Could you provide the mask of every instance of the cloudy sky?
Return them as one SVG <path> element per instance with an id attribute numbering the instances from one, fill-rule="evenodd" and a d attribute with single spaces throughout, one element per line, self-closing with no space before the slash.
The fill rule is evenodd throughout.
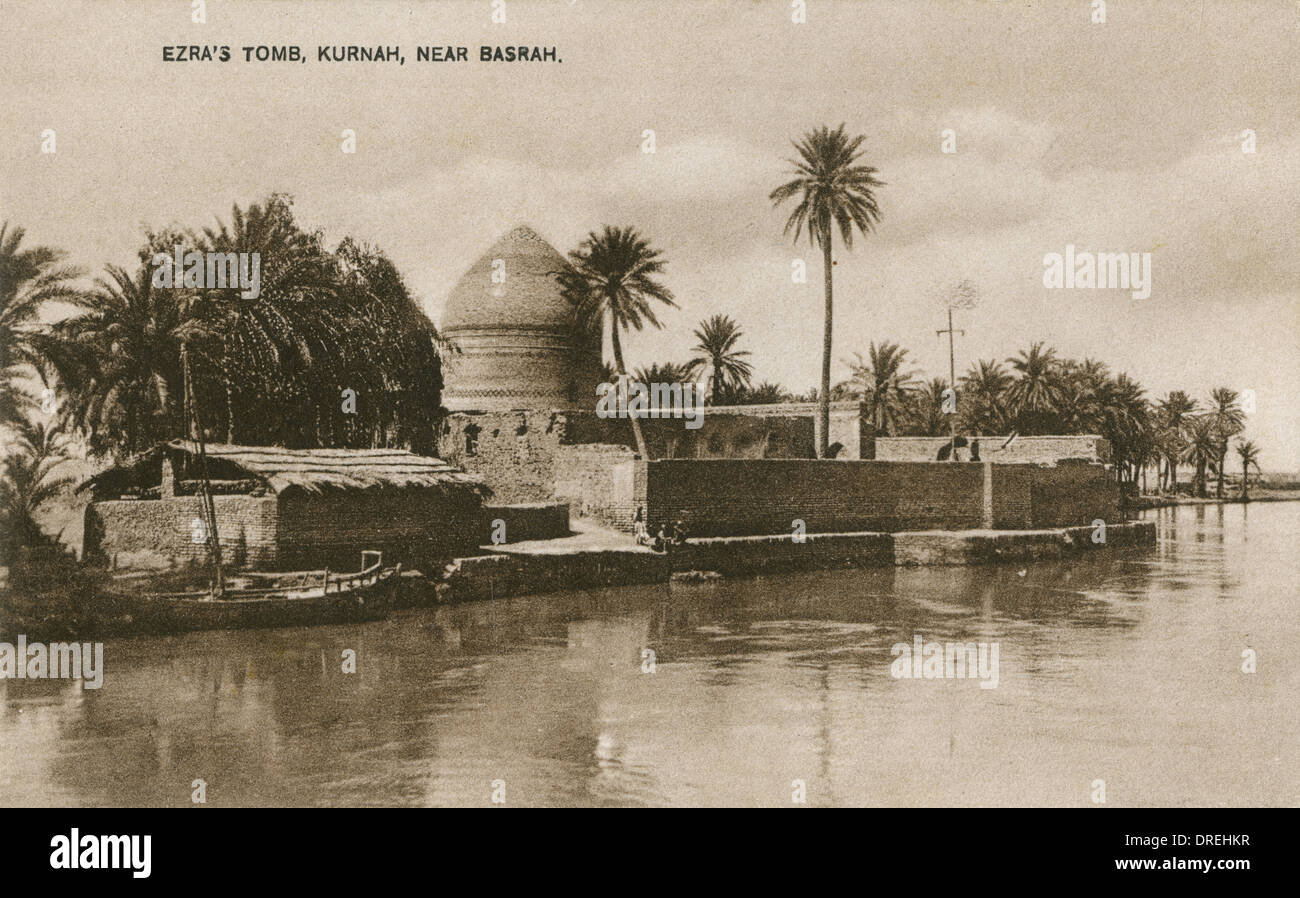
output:
<path id="1" fill-rule="evenodd" d="M 836 358 L 886 339 L 903 344 L 924 374 L 947 373 L 936 287 L 960 276 L 980 284 L 982 305 L 959 317 L 958 373 L 975 358 L 1004 358 L 1041 339 L 1068 356 L 1095 356 L 1139 379 L 1154 398 L 1179 387 L 1200 398 L 1220 384 L 1257 394 L 1247 433 L 1263 445 L 1265 469 L 1300 470 L 1300 431 L 1293 398 L 1300 386 L 1300 261 L 1294 233 L 1300 210 L 1300 6 L 1293 2 L 1108 2 L 1105 24 L 1093 24 L 1090 0 L 1027 2 L 807 2 L 807 24 L 794 24 L 786 0 L 707 3 L 507 0 L 505 24 L 492 24 L 490 3 L 207 2 L 207 24 L 193 24 L 188 0 L 123 4 L 0 0 L 0 70 L 3 74 L 0 217 L 26 226 L 31 241 L 64 247 L 85 267 L 130 263 L 144 225 L 203 225 L 273 191 L 290 192 L 305 225 L 374 242 L 393 258 L 435 322 L 451 285 L 499 234 L 526 221 L 564 252 L 601 224 L 634 224 L 664 252 L 681 310 L 665 315 L 665 328 L 630 341 L 629 362 L 684 360 L 699 319 L 723 311 L 742 322 L 759 377 L 803 392 L 819 378 L 822 275 L 818 255 L 782 236 L 784 217 L 765 198 L 786 174 L 791 138 L 823 122 L 866 135 L 866 157 L 884 180 L 879 231 L 836 254 Z M 1151 252 L 1154 288 L 1142 301 L 1121 290 L 1047 290 L 1042 257 L 1069 244 L 1088 251 Z M 406 65 L 316 62 L 316 45 L 401 45 Z M 559 64 L 477 63 L 479 44 L 555 45 Z M 230 44 L 238 62 L 164 63 L 164 44 Z M 308 51 L 308 63 L 245 64 L 239 46 L 294 43 Z M 468 64 L 416 63 L 417 45 L 470 46 Z M 791 262 L 808 259 L 808 284 L 791 283 Z M 41 131 L 56 130 L 57 154 L 40 153 Z M 339 151 L 343 128 L 357 133 L 356 154 Z M 942 130 L 955 131 L 957 153 L 941 153 Z M 655 131 L 657 153 L 642 153 L 644 130 Z M 1255 134 L 1256 153 L 1242 152 L 1245 130 Z"/>

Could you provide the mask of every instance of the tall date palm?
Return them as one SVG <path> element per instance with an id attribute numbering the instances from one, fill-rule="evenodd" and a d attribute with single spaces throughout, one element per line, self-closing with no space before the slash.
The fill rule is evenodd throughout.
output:
<path id="1" fill-rule="evenodd" d="M 859 163 L 864 135 L 849 136 L 843 123 L 835 131 L 823 126 L 807 133 L 794 146 L 799 158 L 790 160 L 795 177 L 772 191 L 769 198 L 776 206 L 794 198 L 798 201 L 786 222 L 785 234 L 792 232 L 796 245 L 803 231 L 807 231 L 809 244 L 822 250 L 824 278 L 824 326 L 821 383 L 819 394 L 817 456 L 823 458 L 827 456 L 831 381 L 833 302 L 832 252 L 834 232 L 837 228 L 846 250 L 851 248 L 855 228 L 865 236 L 873 230 L 881 217 L 875 191 L 885 184 L 876 178 L 876 168 Z"/>
<path id="2" fill-rule="evenodd" d="M 569 268 L 557 274 L 564 294 L 574 305 L 580 321 L 609 319 L 616 374 L 626 375 L 620 331 L 642 330 L 647 323 L 656 328 L 662 327 L 655 314 L 655 305 L 659 303 L 672 307 L 676 306 L 673 294 L 660 280 L 666 263 L 659 251 L 655 249 L 631 227 L 606 226 L 601 233 L 590 232 L 578 247 L 569 253 Z M 638 451 L 643 459 L 649 459 L 648 449 L 637 415 L 629 415 Z"/>

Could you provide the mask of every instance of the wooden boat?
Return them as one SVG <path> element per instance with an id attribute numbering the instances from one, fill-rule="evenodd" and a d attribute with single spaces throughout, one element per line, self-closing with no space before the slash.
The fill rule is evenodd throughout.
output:
<path id="1" fill-rule="evenodd" d="M 362 552 L 362 569 L 349 574 L 324 570 L 283 572 L 232 572 L 227 574 L 223 589 L 186 590 L 158 592 L 140 591 L 131 587 L 142 582 L 140 576 L 116 578 L 113 591 L 117 605 L 130 617 L 133 628 L 156 632 L 272 627 L 291 627 L 371 621 L 387 617 L 402 565 L 383 566 L 381 552 Z"/>

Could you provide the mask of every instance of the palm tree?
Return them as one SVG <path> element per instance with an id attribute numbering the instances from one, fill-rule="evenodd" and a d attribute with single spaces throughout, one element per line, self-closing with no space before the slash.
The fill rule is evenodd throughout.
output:
<path id="1" fill-rule="evenodd" d="M 852 372 L 848 382 L 869 405 L 876 433 L 894 435 L 900 414 L 907 405 L 910 393 L 915 386 L 915 371 L 902 371 L 908 352 L 897 344 L 884 341 L 878 347 L 873 341 L 869 346 L 869 361 L 856 352 L 853 361 L 844 360 Z"/>
<path id="2" fill-rule="evenodd" d="M 108 266 L 106 278 L 98 279 L 93 290 L 76 299 L 81 313 L 55 323 L 37 344 L 69 394 L 61 413 L 85 434 L 92 454 L 141 451 L 157 439 L 181 435 L 180 410 L 182 378 L 179 353 L 185 340 L 201 340 L 209 331 L 194 314 L 187 296 L 164 288 L 153 289 L 150 269 L 142 266 L 134 276 L 122 267 Z M 213 360 L 199 350 L 200 363 L 210 367 Z"/>
<path id="3" fill-rule="evenodd" d="M 686 366 L 681 366 L 671 362 L 655 363 L 638 368 L 633 373 L 633 379 L 645 384 L 660 383 L 676 383 L 690 378 L 686 371 Z"/>
<path id="4" fill-rule="evenodd" d="M 754 386 L 740 388 L 732 398 L 736 405 L 745 405 L 777 404 L 790 401 L 791 397 L 785 389 L 778 384 L 766 381 Z"/>
<path id="5" fill-rule="evenodd" d="M 245 210 L 234 204 L 229 227 L 221 221 L 193 239 L 203 251 L 230 253 L 258 253 L 260 261 L 260 291 L 256 297 L 244 297 L 238 287 L 208 289 L 203 292 L 213 314 L 220 319 L 221 348 L 210 354 L 223 360 L 218 373 L 224 386 L 226 441 L 233 443 L 241 434 L 236 428 L 234 395 L 268 399 L 262 408 L 251 402 L 242 404 L 257 436 L 270 436 L 268 429 L 256 422 L 283 422 L 279 409 L 308 406 L 303 378 L 314 361 L 348 340 L 346 314 L 340 307 L 338 261 L 322 248 L 320 235 L 304 232 L 294 220 L 291 197 L 274 193 L 261 205 L 255 203 Z"/>
<path id="6" fill-rule="evenodd" d="M 834 132 L 825 125 L 808 133 L 793 144 L 800 158 L 791 161 L 795 178 L 771 191 L 769 198 L 776 206 L 794 198 L 799 200 L 786 222 L 785 234 L 792 232 L 796 245 L 805 227 L 810 245 L 820 247 L 823 257 L 825 306 L 821 384 L 819 394 L 817 456 L 823 458 L 827 456 L 831 382 L 833 300 L 832 267 L 833 235 L 837 226 L 845 249 L 851 249 L 854 227 L 864 235 L 869 234 L 881 218 L 874 190 L 885 185 L 876 178 L 877 169 L 858 163 L 864 136 L 849 137 L 842 123 Z"/>
<path id="7" fill-rule="evenodd" d="M 925 382 L 912 392 L 907 416 L 910 420 L 909 431 L 915 435 L 930 436 L 939 436 L 948 432 L 948 415 L 944 410 L 945 394 L 949 388 L 946 378 L 938 377 Z"/>
<path id="8" fill-rule="evenodd" d="M 1211 391 L 1210 415 L 1218 444 L 1218 473 L 1216 489 L 1216 498 L 1223 498 L 1223 482 L 1230 439 L 1244 429 L 1244 415 L 1238 403 L 1238 393 L 1222 386 Z"/>
<path id="9" fill-rule="evenodd" d="M 56 470 L 68 460 L 65 436 L 59 427 L 52 427 L 25 419 L 15 423 L 16 438 L 13 443 L 13 450 L 3 461 L 3 477 L 0 481 L 0 515 L 6 539 L 0 549 L 6 564 L 11 563 L 19 547 L 36 545 L 47 540 L 36 520 L 36 514 L 40 507 L 63 492 L 76 478 L 57 475 Z"/>
<path id="10" fill-rule="evenodd" d="M 688 382 L 690 378 L 685 371 L 685 366 L 681 366 L 668 362 L 666 363 L 655 363 L 636 369 L 633 373 L 633 379 L 638 382 L 649 386 L 653 384 L 678 384 Z M 654 408 L 654 397 L 652 391 L 651 402 Z"/>
<path id="11" fill-rule="evenodd" d="M 703 321 L 694 333 L 698 343 L 691 350 L 701 354 L 690 359 L 685 366 L 687 376 L 693 378 L 706 370 L 711 371 L 710 404 L 718 406 L 720 397 L 748 385 L 752 376 L 752 366 L 743 357 L 751 355 L 748 351 L 735 349 L 736 345 L 743 334 L 736 322 L 726 315 L 715 315 Z"/>
<path id="12" fill-rule="evenodd" d="M 26 231 L 19 227 L 12 227 L 6 222 L 0 224 L 0 424 L 9 423 L 21 426 L 24 420 L 22 413 L 31 400 L 15 383 L 25 366 L 40 368 L 41 361 L 32 341 L 38 330 L 40 308 L 47 302 L 73 301 L 78 293 L 71 282 L 81 274 L 76 268 L 59 264 L 66 254 L 47 247 L 20 248 Z"/>
<path id="13" fill-rule="evenodd" d="M 1090 358 L 1086 358 L 1081 362 L 1070 359 L 1061 360 L 1057 365 L 1055 379 L 1058 393 L 1056 403 L 1056 420 L 1061 433 L 1096 433 L 1102 428 L 1104 416 L 1102 401 L 1110 381 L 1110 371 L 1104 363 Z"/>
<path id="14" fill-rule="evenodd" d="M 970 431 L 980 434 L 997 434 L 1005 432 L 1009 425 L 1007 393 L 1011 383 L 1011 378 L 997 361 L 982 360 L 970 368 L 960 383 L 960 391 L 963 397 L 963 413 L 964 424 Z"/>
<path id="15" fill-rule="evenodd" d="M 600 235 L 592 231 L 577 248 L 569 253 L 570 267 L 558 275 L 564 294 L 574 305 L 581 320 L 610 321 L 611 338 L 617 375 L 625 375 L 627 371 L 623 357 L 620 333 L 622 329 L 641 330 L 647 323 L 656 328 L 662 327 L 654 313 L 654 302 L 676 307 L 672 292 L 658 279 L 666 265 L 662 256 L 631 227 L 615 227 L 606 225 Z M 649 455 L 638 417 L 629 415 L 640 456 L 648 461 Z"/>
<path id="16" fill-rule="evenodd" d="M 1186 430 L 1189 417 L 1197 412 L 1197 403 L 1183 391 L 1177 390 L 1168 393 L 1158 404 L 1158 444 L 1165 461 L 1168 489 L 1177 491 L 1177 467 L 1179 460 L 1186 448 Z"/>
<path id="17" fill-rule="evenodd" d="M 1100 410 L 1098 430 L 1111 443 L 1117 476 L 1121 484 L 1126 482 L 1131 488 L 1136 487 L 1138 470 L 1149 460 L 1152 445 L 1149 433 L 1149 409 L 1143 386 L 1122 372 L 1115 379 L 1108 379 L 1100 385 L 1097 401 Z"/>
<path id="18" fill-rule="evenodd" d="M 1194 465 L 1193 490 L 1198 497 L 1205 498 L 1206 490 L 1207 470 L 1216 469 L 1218 458 L 1218 443 L 1212 415 L 1199 415 L 1188 420 L 1187 447 L 1184 451 L 1182 460 Z"/>
<path id="19" fill-rule="evenodd" d="M 1054 429 L 1052 424 L 1061 399 L 1058 377 L 1058 362 L 1054 349 L 1044 347 L 1043 342 L 1036 342 L 1026 351 L 1021 351 L 1020 356 L 1006 359 L 1016 375 L 1008 389 L 1007 396 L 1018 429 L 1023 433 L 1034 433 Z"/>
<path id="20" fill-rule="evenodd" d="M 1242 486 L 1242 502 L 1249 502 L 1248 489 L 1248 474 L 1250 466 L 1254 466 L 1257 472 L 1261 472 L 1258 463 L 1260 450 L 1252 441 L 1246 440 L 1238 443 L 1236 447 L 1237 453 L 1241 460 L 1243 473 Z"/>

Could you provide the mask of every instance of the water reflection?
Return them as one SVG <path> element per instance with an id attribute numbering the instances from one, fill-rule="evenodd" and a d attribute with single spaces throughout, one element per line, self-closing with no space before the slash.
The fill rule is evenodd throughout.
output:
<path id="1" fill-rule="evenodd" d="M 1283 662 L 1299 635 L 1294 609 L 1296 505 L 1287 503 L 1251 508 L 1197 506 L 1153 511 L 1161 535 L 1156 548 L 1097 553 L 1082 559 L 1015 566 L 837 571 L 515 598 L 403 613 L 388 621 L 358 626 L 126 639 L 106 644 L 104 687 L 96 692 L 58 681 L 0 681 L 0 800 L 6 804 L 185 805 L 198 778 L 213 805 L 486 805 L 495 781 L 505 781 L 508 805 L 789 805 L 793 780 L 806 782 L 809 804 L 1088 804 L 1090 781 L 1105 778 L 1112 804 L 1293 804 L 1296 799 L 1296 668 Z M 1000 685 L 984 691 L 973 681 L 908 681 L 890 677 L 891 647 L 921 634 L 928 641 L 1000 643 Z M 1265 660 L 1253 677 L 1239 672 L 1240 650 L 1249 645 Z M 355 651 L 356 673 L 343 673 L 343 651 Z M 642 672 L 646 649 L 654 652 L 655 673 Z"/>

